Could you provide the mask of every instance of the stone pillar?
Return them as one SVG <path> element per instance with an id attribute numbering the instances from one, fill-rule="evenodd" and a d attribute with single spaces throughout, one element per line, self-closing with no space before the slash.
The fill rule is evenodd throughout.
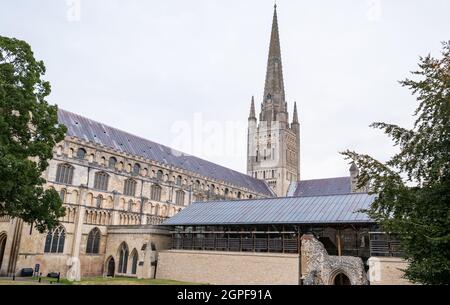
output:
<path id="1" fill-rule="evenodd" d="M 147 218 L 145 212 L 144 214 L 145 206 L 148 202 L 148 198 L 144 197 L 141 197 L 141 205 L 140 209 L 141 225 L 143 225 L 147 224 Z"/>
<path id="2" fill-rule="evenodd" d="M 116 192 L 118 191 L 113 191 L 113 205 L 112 220 L 111 224 L 114 225 L 119 225 L 120 223 L 120 219 L 119 215 L 120 193 Z"/>
<path id="3" fill-rule="evenodd" d="M 87 186 L 82 185 L 80 188 L 80 193 L 77 204 L 77 213 L 75 216 L 74 228 L 72 244 L 72 248 L 70 256 L 66 263 L 69 268 L 67 272 L 66 277 L 69 281 L 80 281 L 81 277 L 80 262 L 79 257 L 81 241 L 83 224 L 84 224 L 85 208 L 85 204 L 87 191 Z"/>
<path id="4" fill-rule="evenodd" d="M 4 251 L 3 260 L 0 272 L 0 275 L 5 275 L 10 276 L 17 271 L 15 270 L 19 249 L 20 243 L 20 239 L 22 234 L 23 220 L 15 218 L 10 220 L 7 234 L 7 238 Z"/>

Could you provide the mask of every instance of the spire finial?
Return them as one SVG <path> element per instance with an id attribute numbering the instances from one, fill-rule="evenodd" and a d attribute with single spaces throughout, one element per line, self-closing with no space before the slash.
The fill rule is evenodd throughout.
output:
<path id="1" fill-rule="evenodd" d="M 251 119 L 255 119 L 256 121 L 255 109 L 254 100 L 254 96 L 252 96 L 251 102 L 251 106 L 250 111 L 249 120 Z"/>
<path id="2" fill-rule="evenodd" d="M 294 106 L 293 119 L 293 124 L 297 124 L 299 123 L 298 118 L 297 106 L 296 102 L 294 102 Z"/>

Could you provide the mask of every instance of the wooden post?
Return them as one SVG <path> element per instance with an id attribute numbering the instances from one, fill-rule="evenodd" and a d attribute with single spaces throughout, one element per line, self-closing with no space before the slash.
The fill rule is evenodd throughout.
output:
<path id="1" fill-rule="evenodd" d="M 338 256 L 342 256 L 341 241 L 341 234 L 340 229 L 337 229 L 336 237 L 337 241 L 337 244 Z"/>

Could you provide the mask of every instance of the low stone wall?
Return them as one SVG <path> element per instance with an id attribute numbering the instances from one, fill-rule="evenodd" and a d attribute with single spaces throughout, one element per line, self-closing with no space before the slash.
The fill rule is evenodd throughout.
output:
<path id="1" fill-rule="evenodd" d="M 299 265 L 299 258 L 297 254 L 258 253 L 234 252 L 190 251 L 180 250 L 166 250 L 159 253 L 158 263 L 156 277 L 162 279 L 168 279 L 200 283 L 231 285 L 279 285 L 283 284 L 292 285 L 298 285 Z"/>
<path id="2" fill-rule="evenodd" d="M 369 271 L 369 280 L 371 285 L 408 285 L 413 284 L 407 280 L 403 278 L 404 273 L 403 270 L 407 268 L 408 264 L 404 259 L 395 257 L 372 257 L 368 259 Z"/>
<path id="3" fill-rule="evenodd" d="M 317 240 L 313 235 L 306 234 L 302 236 L 302 271 L 305 285 L 333 285 L 337 276 L 341 274 L 346 277 L 347 277 L 351 285 L 367 285 L 367 276 L 364 269 L 364 265 L 362 259 L 358 257 L 344 256 L 329 256 L 322 243 Z"/>

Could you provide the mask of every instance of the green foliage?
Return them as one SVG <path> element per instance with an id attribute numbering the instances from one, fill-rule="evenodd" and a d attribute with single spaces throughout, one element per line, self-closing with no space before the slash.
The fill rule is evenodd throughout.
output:
<path id="1" fill-rule="evenodd" d="M 42 185 L 46 182 L 40 175 L 48 166 L 48 160 L 52 158 L 52 150 L 56 143 L 63 140 L 66 130 L 65 126 L 58 125 L 57 114 L 57 107 L 49 105 L 44 98 L 50 94 L 50 83 L 41 79 L 45 72 L 44 62 L 35 60 L 31 48 L 26 42 L 15 39 L 0 36 L 0 216 L 6 215 L 23 219 L 27 223 L 34 224 L 38 230 L 42 232 L 55 226 L 58 222 L 58 218 L 65 215 L 60 198 L 55 190 L 44 190 Z"/>
<path id="2" fill-rule="evenodd" d="M 407 79 L 399 83 L 410 90 L 417 98 L 419 105 L 414 114 L 416 118 L 413 129 L 409 130 L 395 125 L 383 123 L 373 123 L 372 127 L 383 130 L 399 148 L 399 152 L 383 164 L 368 155 L 360 154 L 350 151 L 343 152 L 347 159 L 354 161 L 360 169 L 358 180 L 359 186 L 368 185 L 370 190 L 379 195 L 368 213 L 374 219 L 387 231 L 399 233 L 406 256 L 410 264 L 404 275 L 411 281 L 426 284 L 450 284 L 450 276 L 450 139 L 450 42 L 443 42 L 442 58 L 437 59 L 430 56 L 420 57 L 419 70 L 411 73 L 419 78 L 418 80 Z"/>

